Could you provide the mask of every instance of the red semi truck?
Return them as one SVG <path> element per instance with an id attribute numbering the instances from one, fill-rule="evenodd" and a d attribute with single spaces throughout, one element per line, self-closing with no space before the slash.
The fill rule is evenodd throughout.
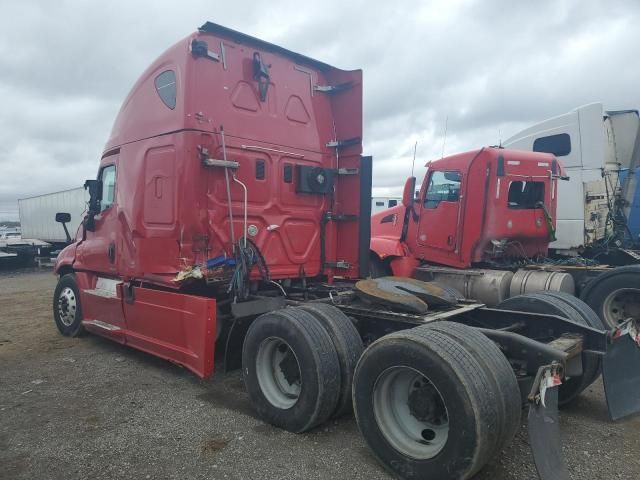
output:
<path id="1" fill-rule="evenodd" d="M 403 204 L 376 214 L 372 217 L 371 268 L 374 276 L 394 274 L 435 281 L 459 289 L 467 296 L 491 306 L 508 305 L 510 296 L 549 290 L 564 292 L 579 296 L 596 312 L 605 325 L 613 329 L 630 318 L 640 319 L 640 264 L 614 268 L 580 256 L 550 258 L 549 243 L 555 240 L 556 209 L 558 200 L 558 183 L 568 179 L 557 159 L 551 154 L 529 152 L 525 156 L 518 151 L 498 148 L 488 148 L 429 162 L 423 183 L 415 199 L 412 197 L 416 179 L 412 177 L 407 180 L 405 194 L 411 196 Z"/>
<path id="2" fill-rule="evenodd" d="M 519 427 L 522 404 L 529 403 L 529 431 L 535 459 L 542 479 L 567 474 L 561 460 L 557 423 L 558 395 L 563 401 L 575 397 L 603 371 L 610 413 L 615 419 L 640 410 L 640 368 L 627 368 L 640 360 L 638 322 L 631 320 L 612 330 L 593 324 L 593 312 L 575 297 L 547 294 L 519 297 L 520 304 L 499 310 L 464 299 L 459 292 L 434 283 L 396 277 L 369 279 L 371 157 L 362 156 L 362 72 L 344 71 L 210 22 L 168 50 L 147 69 L 124 102 L 102 156 L 97 178 L 86 182 L 90 195 L 89 210 L 73 241 L 59 256 L 54 271 L 60 278 L 53 297 L 54 320 L 61 333 L 70 337 L 89 331 L 182 365 L 201 377 L 240 366 L 250 400 L 263 420 L 293 432 L 303 432 L 353 409 L 361 432 L 379 461 L 398 477 L 409 478 L 468 479 L 476 473 L 511 440 Z M 514 219 L 514 229 L 538 234 L 524 249 L 543 250 L 547 242 L 537 214 Z M 490 201 L 480 208 L 488 221 L 498 225 L 502 209 Z M 479 151 L 488 165 L 500 166 L 498 149 Z M 532 153 L 519 153 L 526 173 Z M 482 175 L 464 181 L 486 184 Z M 56 216 L 63 224 L 69 217 L 62 212 Z M 552 198 L 547 205 L 552 216 L 555 206 Z M 483 236 L 483 226 L 472 235 Z"/>

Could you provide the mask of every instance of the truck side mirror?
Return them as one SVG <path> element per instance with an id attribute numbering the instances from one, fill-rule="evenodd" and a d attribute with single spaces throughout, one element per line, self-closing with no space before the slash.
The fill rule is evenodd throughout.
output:
<path id="1" fill-rule="evenodd" d="M 95 214 L 99 213 L 100 207 L 100 202 L 102 195 L 102 182 L 99 180 L 92 180 L 86 180 L 84 185 L 84 189 L 88 191 L 90 196 L 88 209 L 89 213 L 93 212 Z"/>
<path id="2" fill-rule="evenodd" d="M 64 212 L 58 212 L 55 216 L 55 221 L 59 223 L 62 223 L 63 228 L 65 232 L 67 243 L 71 243 L 71 237 L 66 224 L 67 223 L 71 221 L 71 217 L 70 213 Z"/>
<path id="3" fill-rule="evenodd" d="M 55 220 L 56 222 L 65 224 L 71 221 L 71 216 L 69 213 L 63 212 L 57 212 L 55 216 Z"/>
<path id="4" fill-rule="evenodd" d="M 95 217 L 100 211 L 100 203 L 102 196 L 102 182 L 99 180 L 86 180 L 84 186 L 85 190 L 88 190 L 90 196 L 87 214 L 83 222 L 84 228 L 89 231 L 95 231 Z"/>
<path id="5" fill-rule="evenodd" d="M 414 200 L 414 194 L 416 181 L 416 177 L 409 177 L 406 182 L 404 188 L 402 199 L 402 204 L 407 208 L 413 206 Z"/>

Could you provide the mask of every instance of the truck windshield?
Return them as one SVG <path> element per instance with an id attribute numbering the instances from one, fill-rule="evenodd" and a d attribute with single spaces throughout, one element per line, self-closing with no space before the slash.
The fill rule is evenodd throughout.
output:
<path id="1" fill-rule="evenodd" d="M 530 209 L 539 208 L 544 201 L 544 183 L 536 181 L 512 181 L 509 186 L 508 197 L 508 207 L 514 209 Z"/>

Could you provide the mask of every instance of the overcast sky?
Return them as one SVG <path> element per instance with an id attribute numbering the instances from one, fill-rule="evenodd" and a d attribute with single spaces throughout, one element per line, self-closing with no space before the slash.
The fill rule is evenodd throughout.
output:
<path id="1" fill-rule="evenodd" d="M 617 1 L 408 1 L 228 1 L 38 1 L 2 1 L 0 15 L 0 220 L 17 218 L 17 199 L 80 186 L 86 178 L 94 177 L 101 151 L 122 100 L 145 67 L 167 48 L 209 20 L 286 47 L 344 69 L 364 69 L 365 152 L 374 156 L 374 195 L 397 195 L 409 173 L 414 143 L 418 141 L 416 172 L 420 174 L 426 161 L 442 155 L 445 121 L 448 117 L 445 155 L 496 143 L 530 124 L 590 102 L 600 101 L 610 110 L 640 107 L 640 1 Z"/>

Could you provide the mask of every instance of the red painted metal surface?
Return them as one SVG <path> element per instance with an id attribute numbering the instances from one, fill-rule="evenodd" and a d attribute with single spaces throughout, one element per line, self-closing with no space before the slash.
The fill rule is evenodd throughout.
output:
<path id="1" fill-rule="evenodd" d="M 133 287 L 133 299 L 131 303 L 124 301 L 123 306 L 127 328 L 125 335 L 127 345 L 131 346 L 186 367 L 200 377 L 205 378 L 213 374 L 216 330 L 216 300 L 208 298 L 150 289 Z"/>
<path id="2" fill-rule="evenodd" d="M 420 263 L 415 257 L 407 256 L 401 257 L 395 257 L 391 260 L 389 265 L 394 276 L 400 277 L 404 277 L 408 278 L 412 277 L 415 269 Z"/>
<path id="3" fill-rule="evenodd" d="M 116 165 L 115 202 L 96 217 L 96 231 L 87 231 L 60 254 L 54 271 L 72 269 L 83 274 L 82 302 L 88 329 L 183 365 L 203 377 L 212 372 L 215 329 L 215 300 L 134 287 L 134 298 L 124 302 L 123 284 L 150 284 L 179 291 L 181 286 L 173 281 L 178 272 L 220 255 L 232 256 L 230 225 L 224 169 L 203 166 L 203 158 L 226 159 L 240 164 L 234 175 L 247 186 L 247 232 L 243 231 L 244 195 L 240 184 L 231 181 L 233 230 L 236 241 L 245 234 L 257 245 L 268 266 L 271 280 L 325 275 L 329 282 L 335 276 L 355 278 L 359 271 L 359 169 L 362 149 L 362 71 L 344 71 L 210 23 L 167 50 L 141 75 L 120 109 L 99 166 Z M 355 172 L 335 176 L 335 187 L 327 194 L 298 192 L 296 167 L 304 166 Z M 108 297 L 94 293 L 98 276 L 120 282 Z M 265 83 L 256 74 L 254 60 L 259 55 L 269 77 Z M 321 232 L 324 228 L 325 266 L 321 265 Z M 197 55 L 193 42 L 206 42 L 203 55 Z M 326 214 L 348 220 L 321 223 Z M 158 82 L 168 70 L 170 80 Z M 256 267 L 252 278 L 260 278 Z M 175 103 L 170 93 L 175 86 Z M 223 152 L 223 130 L 226 148 Z"/>
<path id="4" fill-rule="evenodd" d="M 96 289 L 98 277 L 96 275 L 84 272 L 77 272 L 76 277 L 79 286 L 84 328 L 91 332 L 111 339 L 120 343 L 125 343 L 126 324 L 122 305 L 123 293 L 121 284 L 116 285 L 112 296 Z"/>
<path id="5" fill-rule="evenodd" d="M 493 148 L 485 148 L 448 157 L 428 163 L 425 178 L 418 198 L 413 206 L 405 239 L 401 241 L 404 213 L 404 207 L 397 207 L 381 212 L 372 217 L 372 230 L 371 249 L 382 258 L 397 256 L 394 252 L 406 251 L 405 255 L 429 262 L 460 268 L 465 268 L 503 256 L 521 257 L 547 254 L 550 235 L 543 208 L 520 209 L 509 205 L 508 199 L 510 183 L 532 181 L 544 183 L 543 202 L 555 226 L 557 198 L 557 179 L 552 177 L 551 170 L 555 158 L 550 154 L 516 151 Z M 458 201 L 441 201 L 436 208 L 427 208 L 424 203 L 429 180 L 434 172 L 457 172 L 461 175 L 460 195 Z M 492 240 L 507 242 L 504 250 L 499 252 L 492 248 Z M 390 215 L 394 215 L 398 220 L 394 222 L 382 222 Z"/>
<path id="6" fill-rule="evenodd" d="M 343 71 L 310 60 L 304 61 L 243 38 L 244 44 L 223 32 L 219 33 L 196 32 L 169 49 L 144 72 L 125 101 L 113 127 L 101 165 L 117 164 L 116 200 L 110 210 L 100 215 L 97 231 L 78 244 L 74 268 L 114 274 L 123 279 L 144 279 L 169 286 L 177 271 L 221 254 L 231 254 L 229 219 L 223 169 L 203 168 L 199 154 L 204 147 L 212 158 L 222 159 L 221 125 L 226 133 L 227 159 L 239 162 L 237 177 L 248 186 L 248 223 L 253 239 L 263 253 L 273 279 L 299 277 L 302 269 L 308 278 L 320 274 L 320 218 L 327 211 L 351 216 L 359 213 L 359 175 L 338 176 L 334 195 L 297 193 L 295 177 L 290 184 L 283 180 L 285 166 L 307 165 L 328 168 L 357 168 L 360 160 L 362 129 L 362 71 Z M 325 272 L 354 278 L 358 271 L 358 242 L 339 242 L 337 238 L 357 238 L 358 220 L 327 225 L 326 261 L 347 260 L 351 269 Z M 175 109 L 167 108 L 156 91 L 154 80 L 164 71 L 175 70 L 177 89 Z M 269 69 L 270 81 L 265 102 L 261 100 L 257 83 L 252 73 L 252 58 L 257 51 Z M 231 183 L 235 239 L 243 235 L 243 194 L 240 185 Z M 224 62 L 191 55 L 190 46 L 194 40 L 207 42 L 210 51 L 224 56 Z M 342 147 L 337 156 L 329 141 L 355 139 L 352 144 Z M 107 250 L 111 242 L 116 242 L 116 264 L 108 264 Z M 316 87 L 349 84 L 337 93 L 324 93 Z M 257 162 L 264 162 L 264 178 L 256 178 Z"/>

